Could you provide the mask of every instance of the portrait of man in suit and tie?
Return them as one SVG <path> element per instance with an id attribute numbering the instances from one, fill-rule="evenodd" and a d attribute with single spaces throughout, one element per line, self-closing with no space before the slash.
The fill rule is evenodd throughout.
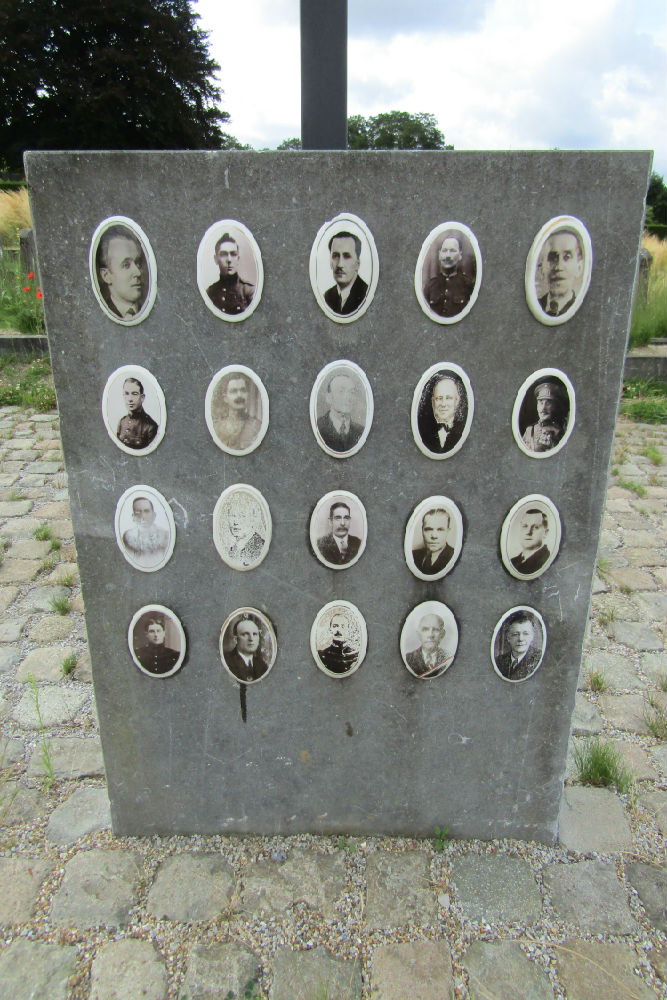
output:
<path id="1" fill-rule="evenodd" d="M 472 389 L 464 371 L 455 365 L 442 366 L 436 365 L 427 371 L 420 380 L 414 394 L 412 414 L 413 435 L 420 450 L 429 457 L 437 459 L 447 458 L 455 454 L 463 445 L 468 435 L 472 419 L 473 404 Z"/>
<path id="2" fill-rule="evenodd" d="M 378 255 L 372 235 L 362 219 L 350 213 L 344 213 L 325 223 L 318 232 L 312 248 L 309 267 L 311 284 L 318 303 L 328 317 L 338 323 L 353 322 L 363 315 L 372 300 L 378 280 Z"/>
<path id="3" fill-rule="evenodd" d="M 571 216 L 561 216 L 551 220 L 543 226 L 533 242 L 526 265 L 526 296 L 529 307 L 537 319 L 546 325 L 558 325 L 570 320 L 580 307 L 589 287 L 592 267 L 592 247 L 589 234 L 581 221 Z"/>
<path id="4" fill-rule="evenodd" d="M 130 218 L 119 216 L 107 219 L 97 227 L 92 239 L 89 260 L 91 280 L 96 297 L 107 316 L 115 322 L 127 326 L 135 325 L 145 319 L 152 307 L 156 293 L 156 266 L 154 256 L 145 234 Z"/>
<path id="5" fill-rule="evenodd" d="M 534 609 L 522 606 L 511 609 L 501 619 L 496 626 L 492 642 L 492 656 L 494 669 L 504 680 L 512 682 L 522 681 L 532 677 L 542 663 L 546 646 L 546 629 L 543 619 Z"/>
<path id="6" fill-rule="evenodd" d="M 366 542 L 366 516 L 364 507 L 359 498 L 345 491 L 326 494 L 318 503 L 311 518 L 310 531 L 311 546 L 318 559 L 329 568 L 340 570 L 345 569 L 357 562 L 364 550 Z"/>
<path id="7" fill-rule="evenodd" d="M 455 503 L 445 496 L 432 496 L 419 503 L 412 513 L 406 528 L 404 547 L 406 562 L 415 576 L 426 581 L 441 579 L 451 571 L 459 558 L 462 549 L 463 525 L 461 513 Z"/>
<path id="8" fill-rule="evenodd" d="M 508 572 L 517 579 L 532 580 L 542 575 L 552 564 L 558 555 L 561 538 L 561 524 L 558 510 L 548 497 L 538 494 L 530 494 L 517 501 L 507 515 L 501 529 L 500 546 L 503 563 Z"/>
<path id="9" fill-rule="evenodd" d="M 458 626 L 450 609 L 443 602 L 433 601 L 426 601 L 414 608 L 407 617 L 401 633 L 401 652 L 404 663 L 411 674 L 420 679 L 432 679 L 440 676 L 448 670 L 454 660 L 458 645 Z"/>
<path id="10" fill-rule="evenodd" d="M 275 634 L 269 619 L 255 608 L 240 608 L 228 617 L 221 629 L 220 644 L 220 653 L 223 664 L 234 678 L 244 684 L 254 683 L 265 677 L 274 664 L 276 656 L 276 647 Z"/>
<path id="11" fill-rule="evenodd" d="M 331 362 L 319 373 L 311 393 L 311 423 L 317 442 L 324 451 L 336 458 L 347 458 L 360 450 L 369 434 L 373 413 L 373 397 L 369 381 L 361 368 L 351 361 Z"/>

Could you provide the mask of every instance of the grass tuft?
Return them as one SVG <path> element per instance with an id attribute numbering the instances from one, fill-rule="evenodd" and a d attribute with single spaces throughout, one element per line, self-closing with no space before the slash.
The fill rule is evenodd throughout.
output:
<path id="1" fill-rule="evenodd" d="M 634 482 L 633 480 L 619 480 L 618 485 L 620 487 L 634 493 L 641 498 L 645 498 L 647 495 L 647 490 L 642 484 Z"/>
<path id="2" fill-rule="evenodd" d="M 600 787 L 616 787 L 619 792 L 624 793 L 630 790 L 632 783 L 632 775 L 622 763 L 620 750 L 612 744 L 596 738 L 585 742 L 583 746 L 577 745 L 574 750 L 574 759 L 579 779 L 582 783 Z"/>
<path id="3" fill-rule="evenodd" d="M 667 420 L 667 386 L 663 382 L 651 378 L 647 379 L 631 379 L 626 381 L 623 386 L 623 394 L 620 412 L 634 421 L 655 424 L 664 424 Z"/>
<path id="4" fill-rule="evenodd" d="M 0 356 L 0 405 L 16 405 L 42 413 L 56 408 L 56 400 L 51 373 L 50 359 L 46 356 L 27 357 L 7 354 Z M 0 309 L 0 327 L 4 322 Z"/>
<path id="5" fill-rule="evenodd" d="M 636 296 L 631 325 L 630 342 L 631 347 L 647 346 L 653 339 L 665 337 L 667 333 L 667 242 L 651 235 L 645 234 L 641 243 L 651 254 L 653 259 L 649 273 L 646 295 L 640 287 Z"/>
<path id="6" fill-rule="evenodd" d="M 62 664 L 62 671 L 65 676 L 69 676 L 75 670 L 77 662 L 77 658 L 75 654 L 69 654 L 64 660 Z"/>
<path id="7" fill-rule="evenodd" d="M 597 693 L 601 693 L 606 689 L 607 685 L 605 677 L 603 673 L 599 671 L 591 671 L 588 675 L 588 684 L 591 691 Z"/>
<path id="8" fill-rule="evenodd" d="M 665 455 L 654 445 L 647 445 L 640 452 L 643 456 L 649 459 L 653 465 L 660 466 L 664 464 L 665 460 Z"/>
<path id="9" fill-rule="evenodd" d="M 653 736 L 658 740 L 662 742 L 667 741 L 667 712 L 663 703 L 654 695 L 650 693 L 645 696 L 643 714 L 645 723 Z"/>
<path id="10" fill-rule="evenodd" d="M 53 536 L 51 527 L 49 526 L 47 522 L 43 522 L 34 530 L 34 536 L 37 541 L 48 541 L 52 540 Z"/>
<path id="11" fill-rule="evenodd" d="M 0 190 L 0 236 L 5 247 L 19 247 L 19 233 L 21 228 L 31 228 L 32 224 L 28 196 L 27 187 L 22 187 L 17 190 Z"/>
<path id="12" fill-rule="evenodd" d="M 64 616 L 68 614 L 70 610 L 70 604 L 68 596 L 62 596 L 60 597 L 56 597 L 51 600 L 50 604 L 53 611 L 62 616 Z"/>

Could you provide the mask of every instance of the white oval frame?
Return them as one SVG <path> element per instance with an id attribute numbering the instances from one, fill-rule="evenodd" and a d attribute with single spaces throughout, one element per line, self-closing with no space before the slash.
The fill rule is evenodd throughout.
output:
<path id="1" fill-rule="evenodd" d="M 374 405 L 372 389 L 369 381 L 364 371 L 355 363 L 345 359 L 328 363 L 319 373 L 312 387 L 310 398 L 310 419 L 313 432 L 318 445 L 329 455 L 338 459 L 345 459 L 357 453 L 365 444 L 371 429 L 374 411 Z M 365 393 L 366 407 L 366 420 L 361 434 L 356 444 L 350 449 L 344 452 L 338 452 L 330 448 L 323 440 L 317 425 L 317 405 L 319 392 L 325 381 L 337 374 L 345 374 L 346 369 L 350 370 L 360 381 Z"/>
<path id="2" fill-rule="evenodd" d="M 243 607 L 237 609 L 227 617 L 220 630 L 219 643 L 219 653 L 221 664 L 233 681 L 240 685 L 248 686 L 259 683 L 267 677 L 274 666 L 277 655 L 277 640 L 275 630 L 271 621 L 266 614 L 253 607 Z M 271 659 L 267 669 L 262 676 L 250 681 L 243 680 L 236 676 L 227 663 L 224 656 L 223 641 L 224 634 L 234 618 L 246 614 L 252 614 L 258 617 L 272 640 L 272 650 Z"/>
<path id="3" fill-rule="evenodd" d="M 527 304 L 534 317 L 541 323 L 548 326 L 560 325 L 571 319 L 577 312 L 581 306 L 589 289 L 592 273 L 593 257 L 592 240 L 583 222 L 574 216 L 562 215 L 553 218 L 544 224 L 534 239 L 526 260 L 524 284 Z M 581 241 L 583 248 L 584 263 L 580 290 L 576 293 L 573 305 L 559 316 L 550 316 L 541 307 L 537 293 L 535 277 L 543 247 L 547 239 L 562 230 L 574 230 Z"/>
<path id="4" fill-rule="evenodd" d="M 502 562 L 505 568 L 514 578 L 524 581 L 531 581 L 543 575 L 551 566 L 559 554 L 562 535 L 562 528 L 560 515 L 554 503 L 549 498 L 542 494 L 529 494 L 516 501 L 505 517 L 501 530 L 499 543 Z M 549 556 L 543 566 L 533 573 L 525 574 L 516 569 L 512 563 L 508 549 L 508 540 L 514 518 L 518 516 L 520 511 L 525 507 L 535 506 L 540 504 L 547 508 L 546 514 L 551 517 L 554 528 L 554 543 Z"/>
<path id="5" fill-rule="evenodd" d="M 416 505 L 407 522 L 404 539 L 404 554 L 407 566 L 418 579 L 428 582 L 440 580 L 452 571 L 460 558 L 463 542 L 463 520 L 460 510 L 454 501 L 443 495 L 437 495 L 426 498 Z M 454 524 L 456 535 L 456 545 L 452 546 L 453 553 L 443 569 L 434 574 L 426 574 L 417 568 L 413 554 L 412 541 L 416 526 L 431 507 L 441 507 L 446 509 L 450 519 L 450 532 Z"/>
<path id="6" fill-rule="evenodd" d="M 110 374 L 106 381 L 102 397 L 102 417 L 108 434 L 116 446 L 127 454 L 135 456 L 143 456 L 152 453 L 162 441 L 166 432 L 167 416 L 166 402 L 163 390 L 155 376 L 147 369 L 139 365 L 123 365 Z M 148 385 L 154 394 L 161 409 L 163 419 L 158 422 L 158 430 L 154 439 L 145 449 L 132 449 L 120 441 L 117 436 L 117 428 L 112 427 L 108 419 L 109 396 L 114 382 L 119 379 L 122 392 L 122 384 L 129 378 L 137 378 L 143 384 L 145 397 L 147 396 L 146 389 Z M 147 413 L 154 418 L 153 414 Z"/>
<path id="7" fill-rule="evenodd" d="M 415 293 L 421 309 L 429 319 L 441 325 L 450 325 L 461 321 L 471 311 L 478 297 L 482 279 L 482 258 L 478 241 L 471 229 L 464 224 L 456 221 L 449 221 L 440 224 L 431 231 L 422 244 L 415 269 L 414 282 Z M 443 317 L 432 311 L 427 302 L 423 292 L 423 280 L 422 273 L 425 262 L 432 245 L 440 235 L 449 229 L 458 232 L 468 239 L 472 248 L 476 266 L 476 277 L 469 301 L 455 317 Z"/>
<path id="8" fill-rule="evenodd" d="M 399 647 L 404 666 L 412 676 L 419 680 L 435 680 L 444 675 L 451 667 L 458 651 L 459 639 L 459 633 L 458 624 L 454 615 L 450 608 L 441 601 L 433 600 L 428 600 L 417 605 L 408 613 L 403 624 L 399 641 Z M 406 657 L 417 650 L 409 650 L 405 648 L 407 646 L 406 631 L 410 628 L 416 634 L 416 624 L 413 624 L 418 618 L 427 614 L 437 614 L 444 619 L 446 638 L 453 628 L 456 640 L 453 653 L 448 656 L 449 661 L 444 668 L 431 676 L 417 674 L 409 665 Z M 446 643 L 446 648 L 451 648 L 451 640 Z"/>
<path id="9" fill-rule="evenodd" d="M 114 520 L 114 528 L 118 547 L 126 560 L 133 568 L 143 572 L 156 572 L 161 569 L 169 562 L 174 550 L 176 538 L 176 528 L 172 510 L 165 497 L 156 488 L 141 484 L 127 488 L 117 502 Z M 141 496 L 147 496 L 153 504 L 154 510 L 157 503 L 160 507 L 162 512 L 169 525 L 169 540 L 164 554 L 155 566 L 141 566 L 136 559 L 129 554 L 122 540 L 121 521 L 125 504 L 129 502 L 134 495 L 135 499 Z"/>
<path id="10" fill-rule="evenodd" d="M 470 380 L 463 368 L 453 362 L 443 361 L 431 366 L 420 378 L 414 390 L 411 411 L 411 425 L 414 442 L 425 457 L 435 460 L 444 460 L 452 457 L 463 447 L 469 435 L 474 415 L 474 394 Z M 457 376 L 463 384 L 467 397 L 468 408 L 466 420 L 459 441 L 448 451 L 441 453 L 433 452 L 424 444 L 419 429 L 419 406 L 422 394 L 429 380 L 438 373 L 442 373 L 442 378 L 447 378 L 449 371 Z"/>
<path id="11" fill-rule="evenodd" d="M 310 543 L 314 554 L 320 563 L 330 569 L 339 571 L 348 569 L 358 561 L 365 550 L 367 541 L 368 527 L 366 511 L 364 505 L 357 495 L 345 490 L 336 490 L 323 495 L 317 503 L 311 515 L 309 531 Z M 348 562 L 341 564 L 335 564 L 326 560 L 322 554 L 317 544 L 316 521 L 321 511 L 334 502 L 339 500 L 343 503 L 347 501 L 351 504 L 356 504 L 361 517 L 363 528 L 359 549 L 354 557 Z"/>
<path id="12" fill-rule="evenodd" d="M 223 490 L 215 505 L 212 518 L 212 527 L 214 544 L 219 555 L 223 562 L 232 569 L 241 572 L 246 572 L 254 569 L 262 563 L 268 552 L 272 537 L 272 520 L 268 503 L 260 491 L 251 485 L 243 483 L 234 483 Z M 217 524 L 222 516 L 222 510 L 234 493 L 246 493 L 257 503 L 265 520 L 267 536 L 260 557 L 250 565 L 245 566 L 231 562 L 227 552 L 227 555 L 218 536 Z"/>
<path id="13" fill-rule="evenodd" d="M 519 605 L 510 609 L 501 616 L 494 629 L 490 646 L 490 656 L 492 665 L 495 673 L 504 681 L 511 684 L 518 684 L 523 682 L 532 678 L 542 665 L 547 647 L 548 638 L 546 625 L 542 616 L 535 608 L 524 605 Z M 515 612 L 527 612 L 536 617 L 541 625 L 543 641 L 541 655 L 537 665 L 527 677 L 514 680 L 507 677 L 500 671 L 496 664 L 495 653 L 494 649 L 497 636 L 507 618 Z"/>
<path id="14" fill-rule="evenodd" d="M 118 215 L 106 218 L 99 223 L 92 235 L 88 254 L 89 274 L 94 295 L 104 314 L 116 324 L 126 327 L 134 326 L 145 320 L 152 310 L 157 294 L 157 268 L 156 259 L 150 243 L 142 228 L 133 220 L 128 217 Z M 147 263 L 148 277 L 148 287 L 145 300 L 140 310 L 133 319 L 127 320 L 114 314 L 109 308 L 102 295 L 97 276 L 96 255 L 100 240 L 104 232 L 113 225 L 122 225 L 129 229 L 136 238 L 139 243 Z"/>
<path id="15" fill-rule="evenodd" d="M 568 376 L 560 370 L 555 368 L 542 368 L 534 372 L 524 380 L 518 391 L 514 402 L 512 414 L 512 430 L 515 441 L 522 452 L 531 458 L 540 460 L 552 457 L 565 447 L 571 436 L 575 426 L 576 410 L 576 401 L 574 388 Z M 559 380 L 563 385 L 567 393 L 569 405 L 568 425 L 562 439 L 551 449 L 543 452 L 536 452 L 528 448 L 523 440 L 519 425 L 519 419 L 521 407 L 528 391 L 533 385 L 550 377 Z"/>
<path id="16" fill-rule="evenodd" d="M 241 322 L 249 318 L 259 306 L 263 290 L 264 272 L 260 248 L 250 230 L 241 222 L 231 219 L 221 219 L 209 226 L 199 242 L 196 259 L 196 279 L 201 296 L 208 309 L 217 317 L 225 322 L 236 323 Z M 203 267 L 210 268 L 210 260 L 213 259 L 216 241 L 227 232 L 234 237 L 233 229 L 242 235 L 249 245 L 254 257 L 257 273 L 254 295 L 250 304 L 242 313 L 234 314 L 226 313 L 216 307 L 207 294 L 206 287 L 216 282 L 204 278 L 202 272 Z M 202 263 L 206 257 L 206 264 Z"/>
<path id="17" fill-rule="evenodd" d="M 333 321 L 340 324 L 348 324 L 361 318 L 368 309 L 374 297 L 379 279 L 379 259 L 373 235 L 364 221 L 355 214 L 346 212 L 338 215 L 324 223 L 318 231 L 311 249 L 309 263 L 309 276 L 313 293 L 322 311 Z M 347 315 L 335 313 L 326 303 L 324 294 L 334 281 L 330 265 L 330 253 L 327 245 L 328 239 L 335 235 L 331 230 L 342 228 L 365 240 L 370 256 L 370 274 L 364 266 L 364 274 L 369 274 L 368 290 L 362 303 L 354 312 Z M 329 280 L 322 282 L 324 290 L 319 285 L 318 274 L 329 274 Z M 361 273 L 361 264 L 359 276 L 366 280 Z"/>
<path id="18" fill-rule="evenodd" d="M 244 365 L 239 364 L 225 366 L 214 375 L 207 389 L 205 400 L 205 418 L 208 429 L 215 444 L 223 451 L 230 455 L 243 456 L 252 452 L 258 448 L 265 436 L 269 423 L 269 397 L 261 378 L 251 369 Z M 260 429 L 252 444 L 244 449 L 234 449 L 226 445 L 218 435 L 213 422 L 212 413 L 213 396 L 219 384 L 224 377 L 233 373 L 241 375 L 250 380 L 259 392 L 262 410 L 262 417 Z"/>
<path id="19" fill-rule="evenodd" d="M 182 623 L 172 610 L 160 604 L 149 604 L 139 609 L 134 615 L 128 628 L 128 648 L 135 666 L 146 676 L 156 680 L 160 680 L 172 676 L 181 669 L 186 655 L 186 638 Z M 138 661 L 134 653 L 133 636 L 134 628 L 142 616 L 152 612 L 169 617 L 176 627 L 181 641 L 181 650 L 178 660 L 171 670 L 162 674 L 154 674 L 144 668 Z"/>
<path id="20" fill-rule="evenodd" d="M 349 601 L 341 600 L 334 600 L 323 606 L 317 614 L 312 625 L 310 635 L 310 648 L 317 667 L 324 674 L 335 679 L 340 680 L 350 677 L 357 671 L 363 662 L 367 651 L 367 627 L 364 617 L 356 606 Z M 335 613 L 340 613 L 341 610 L 346 610 L 354 618 L 358 625 L 360 639 L 358 656 L 355 665 L 346 672 L 339 673 L 326 668 L 320 659 L 317 647 L 317 632 L 325 616 L 329 615 L 329 619 L 333 618 Z"/>

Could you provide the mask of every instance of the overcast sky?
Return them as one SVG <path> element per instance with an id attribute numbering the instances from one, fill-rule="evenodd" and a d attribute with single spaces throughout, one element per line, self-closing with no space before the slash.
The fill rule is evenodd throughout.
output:
<path id="1" fill-rule="evenodd" d="M 647 148 L 655 150 L 654 168 L 664 176 L 667 168 L 666 0 L 437 0 L 348 0 L 348 113 L 368 116 L 393 109 L 434 114 L 447 141 L 457 149 L 588 148 Z M 201 27 L 210 32 L 210 52 L 221 66 L 222 106 L 232 116 L 227 131 L 256 148 L 274 147 L 283 139 L 300 134 L 299 0 L 249 0 L 233 9 L 217 0 L 195 0 Z"/>

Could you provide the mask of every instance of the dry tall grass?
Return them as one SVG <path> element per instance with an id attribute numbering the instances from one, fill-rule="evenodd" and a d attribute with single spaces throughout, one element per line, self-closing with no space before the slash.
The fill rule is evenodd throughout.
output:
<path id="1" fill-rule="evenodd" d="M 0 191 L 0 235 L 5 246 L 9 247 L 18 246 L 20 228 L 32 228 L 27 188 L 19 188 L 18 190 Z"/>

